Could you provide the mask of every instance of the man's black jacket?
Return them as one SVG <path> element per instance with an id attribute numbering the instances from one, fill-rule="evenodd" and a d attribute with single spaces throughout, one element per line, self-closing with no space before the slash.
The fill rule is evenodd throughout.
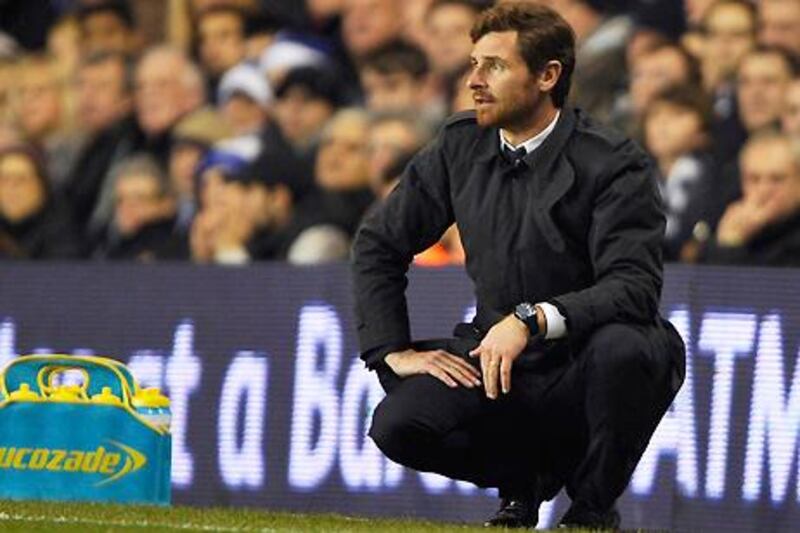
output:
<path id="1" fill-rule="evenodd" d="M 466 270 L 475 284 L 478 310 L 474 324 L 482 335 L 520 302 L 552 302 L 566 318 L 568 344 L 554 343 L 553 347 L 577 347 L 598 327 L 611 321 L 662 327 L 657 308 L 662 284 L 661 249 L 665 223 L 654 170 L 646 154 L 631 141 L 591 120 L 579 110 L 564 108 L 553 132 L 539 148 L 525 157 L 525 164 L 516 166 L 501 154 L 498 129 L 478 127 L 473 111 L 451 117 L 435 140 L 412 160 L 399 185 L 382 206 L 365 220 L 355 240 L 353 265 L 358 335 L 363 356 L 370 367 L 375 367 L 390 349 L 405 348 L 411 343 L 405 296 L 406 273 L 413 256 L 436 242 L 448 226 L 457 221 L 467 256 Z"/>

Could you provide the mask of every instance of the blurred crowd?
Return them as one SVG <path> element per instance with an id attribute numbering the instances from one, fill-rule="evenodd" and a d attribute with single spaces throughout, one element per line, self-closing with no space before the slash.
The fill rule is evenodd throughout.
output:
<path id="1" fill-rule="evenodd" d="M 363 216 L 389 194 L 414 152 L 426 144 L 449 115 L 473 107 L 466 81 L 472 44 L 468 32 L 488 0 L 0 0 L 0 258 L 52 259 L 179 260 L 230 265 L 273 259 L 305 265 L 347 259 L 350 242 Z M 527 0 L 544 2 L 560 12 L 575 29 L 578 45 L 571 103 L 637 140 L 653 157 L 668 216 L 664 252 L 667 261 L 800 267 L 800 0 Z M 454 225 L 437 244 L 414 259 L 418 264 L 433 266 L 464 262 L 458 231 Z"/>

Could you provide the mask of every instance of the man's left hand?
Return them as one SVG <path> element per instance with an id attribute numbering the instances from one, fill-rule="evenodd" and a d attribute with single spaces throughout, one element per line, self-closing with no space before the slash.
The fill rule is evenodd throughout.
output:
<path id="1" fill-rule="evenodd" d="M 506 317 L 491 328 L 478 347 L 470 352 L 471 357 L 480 357 L 483 380 L 486 396 L 491 399 L 496 399 L 498 395 L 498 383 L 504 394 L 510 393 L 511 383 L 511 368 L 513 363 L 527 345 L 529 334 L 527 326 L 512 314 Z"/>

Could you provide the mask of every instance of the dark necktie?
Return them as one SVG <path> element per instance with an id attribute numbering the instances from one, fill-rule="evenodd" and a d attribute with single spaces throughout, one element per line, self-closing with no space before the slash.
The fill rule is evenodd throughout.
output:
<path id="1" fill-rule="evenodd" d="M 511 149 L 508 145 L 503 145 L 503 150 L 504 156 L 516 169 L 525 164 L 524 158 L 527 153 L 526 149 L 524 147 L 520 147 L 516 149 Z"/>

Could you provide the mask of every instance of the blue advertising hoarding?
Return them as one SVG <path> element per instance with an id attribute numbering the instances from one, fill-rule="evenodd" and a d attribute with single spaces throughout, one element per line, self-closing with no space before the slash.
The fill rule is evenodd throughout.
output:
<path id="1" fill-rule="evenodd" d="M 243 505 L 275 509 L 334 512 L 371 516 L 410 516 L 453 521 L 481 522 L 497 505 L 496 494 L 464 483 L 405 469 L 384 459 L 365 434 L 371 410 L 384 393 L 358 358 L 351 309 L 350 285 L 346 266 L 295 268 L 275 264 L 236 269 L 174 265 L 0 265 L 0 364 L 26 352 L 114 355 L 128 364 L 142 385 L 161 387 L 172 399 L 173 432 L 172 465 L 173 502 L 196 505 Z M 686 383 L 652 440 L 620 505 L 624 526 L 686 530 L 726 528 L 745 531 L 792 530 L 800 517 L 800 447 L 800 373 L 796 367 L 800 337 L 800 270 L 672 267 L 667 269 L 661 308 L 683 335 L 688 351 Z M 459 269 L 413 271 L 408 294 L 415 338 L 448 336 L 454 324 L 474 312 L 470 283 Z M 562 496 L 542 508 L 540 526 L 554 524 L 568 501 Z"/>

